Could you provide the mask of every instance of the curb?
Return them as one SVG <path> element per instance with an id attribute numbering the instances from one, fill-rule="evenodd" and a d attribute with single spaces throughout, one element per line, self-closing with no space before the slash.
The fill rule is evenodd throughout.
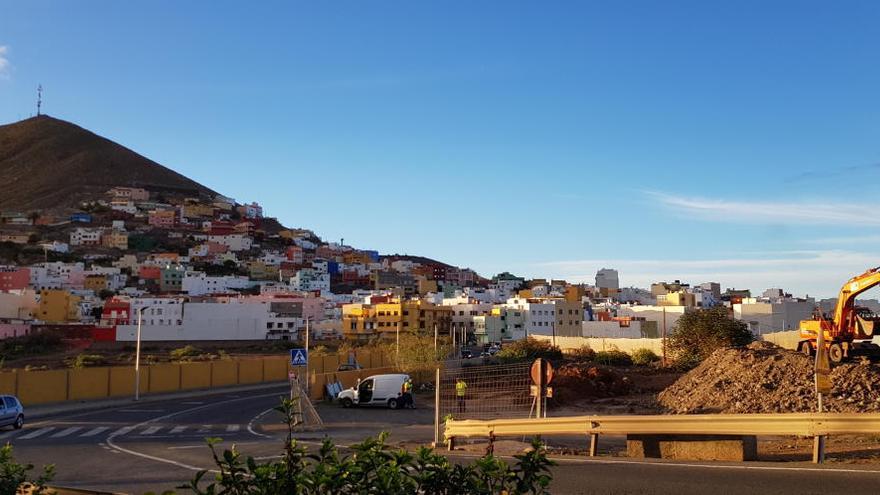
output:
<path id="1" fill-rule="evenodd" d="M 288 384 L 284 382 L 271 382 L 259 384 L 206 389 L 199 389 L 182 392 L 167 393 L 161 394 L 142 395 L 139 401 L 135 401 L 131 398 L 120 398 L 89 401 L 79 401 L 29 406 L 25 405 L 25 414 L 28 420 L 35 420 L 60 414 L 76 412 L 84 412 L 122 406 L 127 406 L 179 399 L 193 398 L 230 393 L 256 391 L 275 388 L 280 388 Z"/>

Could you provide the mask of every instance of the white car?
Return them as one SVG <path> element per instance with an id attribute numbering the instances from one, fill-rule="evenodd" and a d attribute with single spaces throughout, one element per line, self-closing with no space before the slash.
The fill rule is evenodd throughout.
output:
<path id="1" fill-rule="evenodd" d="M 357 386 L 342 391 L 338 394 L 337 398 L 343 407 L 351 407 L 357 405 L 371 405 L 386 406 L 394 410 L 401 406 L 402 385 L 410 376 L 406 374 L 383 374 L 381 375 L 374 375 L 360 381 Z"/>

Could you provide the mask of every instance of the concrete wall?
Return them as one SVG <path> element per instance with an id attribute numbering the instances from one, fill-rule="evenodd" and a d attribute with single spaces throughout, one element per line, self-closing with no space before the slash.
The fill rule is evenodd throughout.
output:
<path id="1" fill-rule="evenodd" d="M 637 349 L 646 348 L 651 350 L 658 355 L 662 355 L 662 339 L 638 338 L 598 338 L 576 337 L 555 337 L 556 344 L 563 352 L 577 349 L 584 346 L 588 346 L 595 351 L 599 351 L 616 349 L 624 352 L 631 353 Z M 536 335 L 533 335 L 534 338 L 547 341 L 553 341 L 552 337 Z"/>
<path id="2" fill-rule="evenodd" d="M 25 406 L 76 400 L 102 399 L 129 396 L 134 394 L 135 372 L 132 366 L 120 367 L 100 367 L 77 369 L 35 371 L 14 370 L 0 373 L 0 393 L 17 395 Z M 174 392 L 236 385 L 288 381 L 289 356 L 264 357 L 185 363 L 163 363 L 141 367 L 140 394 Z M 308 373 L 319 392 L 318 399 L 323 395 L 323 384 L 339 375 L 347 387 L 356 382 L 357 377 L 391 371 L 390 360 L 378 353 L 359 351 L 356 359 L 366 369 L 355 372 L 335 373 L 338 365 L 347 361 L 349 356 L 323 355 L 310 355 Z"/>
<path id="3" fill-rule="evenodd" d="M 791 331 L 787 331 L 768 333 L 760 335 L 760 339 L 771 342 L 779 346 L 787 349 L 796 350 L 798 342 L 801 340 L 798 329 Z"/>

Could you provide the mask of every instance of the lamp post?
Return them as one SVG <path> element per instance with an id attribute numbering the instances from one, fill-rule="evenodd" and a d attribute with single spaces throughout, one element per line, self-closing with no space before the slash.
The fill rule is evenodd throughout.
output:
<path id="1" fill-rule="evenodd" d="M 140 369 L 140 359 L 141 341 L 142 319 L 143 310 L 147 307 L 142 307 L 137 310 L 138 321 L 137 325 L 136 342 L 135 372 L 135 389 L 134 400 L 139 402 Z"/>

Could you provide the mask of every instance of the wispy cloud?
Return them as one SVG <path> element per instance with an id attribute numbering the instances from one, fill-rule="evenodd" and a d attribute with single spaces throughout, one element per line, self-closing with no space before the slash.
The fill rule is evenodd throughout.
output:
<path id="1" fill-rule="evenodd" d="M 834 167 L 819 171 L 806 171 L 785 179 L 787 183 L 794 183 L 815 180 L 826 180 L 830 178 L 835 178 L 845 176 L 850 177 L 855 174 L 866 173 L 875 173 L 880 172 L 880 163 L 870 163 L 868 164 L 854 165 L 839 167 Z"/>
<path id="2" fill-rule="evenodd" d="M 0 78 L 4 79 L 9 78 L 9 73 L 10 63 L 8 57 L 9 48 L 5 45 L 0 45 Z"/>
<path id="3" fill-rule="evenodd" d="M 536 276 L 563 278 L 570 281 L 593 283 L 596 271 L 601 268 L 616 268 L 620 273 L 621 284 L 627 286 L 648 287 L 651 283 L 676 279 L 691 283 L 715 281 L 726 287 L 750 288 L 758 293 L 769 287 L 780 287 L 797 294 L 829 297 L 835 295 L 846 279 L 869 268 L 880 265 L 880 257 L 869 253 L 841 250 L 816 250 L 812 251 L 783 251 L 772 253 L 755 253 L 748 257 L 739 257 L 704 259 L 592 259 L 545 262 L 534 265 Z"/>
<path id="4" fill-rule="evenodd" d="M 880 226 L 880 217 L 875 214 L 880 204 L 876 203 L 791 202 L 755 201 L 735 201 L 694 197 L 686 197 L 649 191 L 649 195 L 659 201 L 661 205 L 686 216 L 707 220 L 746 223 L 776 223 L 821 224 L 870 226 Z"/>

